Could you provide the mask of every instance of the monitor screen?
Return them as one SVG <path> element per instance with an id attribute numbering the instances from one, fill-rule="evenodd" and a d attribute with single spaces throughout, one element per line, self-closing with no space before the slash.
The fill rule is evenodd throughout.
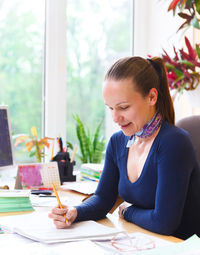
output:
<path id="1" fill-rule="evenodd" d="M 0 106 L 0 169 L 12 166 L 14 165 L 13 152 L 12 136 L 11 131 L 10 119 L 9 115 L 8 108 L 7 106 Z"/>

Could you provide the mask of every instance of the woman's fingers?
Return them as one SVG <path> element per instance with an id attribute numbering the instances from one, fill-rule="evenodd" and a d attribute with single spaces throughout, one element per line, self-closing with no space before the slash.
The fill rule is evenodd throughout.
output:
<path id="1" fill-rule="evenodd" d="M 77 216 L 77 212 L 76 208 L 72 207 L 69 207 L 71 208 L 65 206 L 63 209 L 61 209 L 58 207 L 53 208 L 51 212 L 48 215 L 49 218 L 52 218 L 57 229 L 58 228 L 65 228 L 69 226 L 73 223 Z"/>

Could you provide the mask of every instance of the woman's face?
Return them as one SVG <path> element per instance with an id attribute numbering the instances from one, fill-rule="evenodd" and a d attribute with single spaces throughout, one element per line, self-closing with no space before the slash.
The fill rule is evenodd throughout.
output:
<path id="1" fill-rule="evenodd" d="M 149 92 L 149 94 L 145 97 L 142 96 L 141 93 L 134 89 L 134 85 L 131 79 L 117 80 L 109 79 L 104 82 L 103 89 L 103 95 L 105 103 L 109 108 L 111 110 L 113 121 L 118 124 L 123 132 L 127 136 L 131 136 L 142 128 L 154 115 L 156 111 L 157 91 L 154 87 Z"/>

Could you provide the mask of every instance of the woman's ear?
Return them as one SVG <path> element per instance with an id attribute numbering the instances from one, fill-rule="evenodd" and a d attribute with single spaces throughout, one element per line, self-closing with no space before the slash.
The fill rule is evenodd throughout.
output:
<path id="1" fill-rule="evenodd" d="M 150 105 L 155 105 L 157 101 L 158 96 L 158 92 L 156 88 L 151 88 L 149 92 L 149 101 Z"/>

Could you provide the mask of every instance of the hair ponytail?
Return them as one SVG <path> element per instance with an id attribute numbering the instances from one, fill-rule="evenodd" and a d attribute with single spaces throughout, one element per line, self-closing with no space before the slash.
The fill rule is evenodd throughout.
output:
<path id="1" fill-rule="evenodd" d="M 155 65 L 159 66 L 160 70 L 160 72 L 158 73 L 160 81 L 160 85 L 158 89 L 158 95 L 157 108 L 165 120 L 167 120 L 169 123 L 174 124 L 175 120 L 175 116 L 173 104 L 169 89 L 168 80 L 166 72 L 166 69 L 162 59 L 158 57 L 154 57 L 150 60 L 155 63 Z"/>

